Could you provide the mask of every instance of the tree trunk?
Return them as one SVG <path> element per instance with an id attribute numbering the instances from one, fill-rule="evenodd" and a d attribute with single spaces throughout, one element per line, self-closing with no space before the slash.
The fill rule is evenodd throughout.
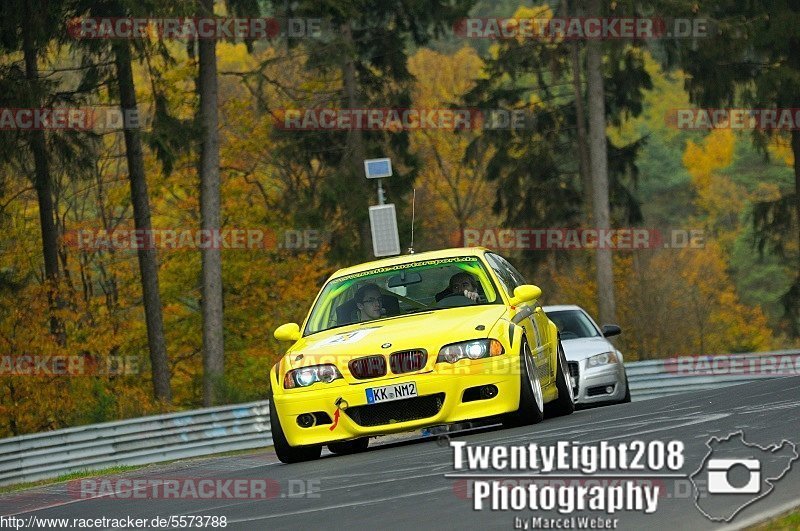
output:
<path id="1" fill-rule="evenodd" d="M 220 173 L 217 101 L 217 79 L 216 44 L 213 39 L 198 39 L 199 65 L 198 88 L 200 107 L 200 121 L 202 134 L 200 164 L 200 209 L 202 230 L 213 233 L 220 230 Z M 224 375 L 223 298 L 221 266 L 221 252 L 218 246 L 210 245 L 202 250 L 202 268 L 203 366 L 203 402 L 206 407 L 217 403 L 217 389 Z M 200 0 L 200 16 L 207 17 L 213 16 L 214 0 Z"/>
<path id="2" fill-rule="evenodd" d="M 600 40 L 590 40 L 587 44 L 587 65 L 589 146 L 591 166 L 593 209 L 593 226 L 599 231 L 610 229 L 610 217 L 608 171 L 606 125 L 601 44 Z M 613 269 L 611 249 L 599 247 L 596 251 L 596 271 L 598 306 L 601 324 L 616 322 Z M 591 0 L 588 12 L 593 16 L 599 16 L 601 11 L 599 0 Z"/>
<path id="3" fill-rule="evenodd" d="M 355 72 L 352 30 L 349 22 L 341 25 L 341 33 L 345 46 L 345 60 L 342 68 L 344 93 L 349 109 L 359 108 L 357 93 L 358 89 Z M 363 168 L 363 161 L 366 157 L 362 131 L 358 128 L 353 128 L 348 131 L 347 142 L 347 155 L 350 159 L 349 164 L 353 172 L 353 184 L 355 185 L 364 179 Z M 359 226 L 363 258 L 372 256 L 372 245 L 370 225 L 368 219 L 364 219 Z"/>
<path id="4" fill-rule="evenodd" d="M 61 347 L 66 345 L 66 337 L 63 323 L 54 312 L 64 305 L 58 292 L 59 277 L 58 236 L 56 225 L 52 191 L 52 182 L 49 167 L 44 130 L 30 130 L 30 147 L 33 155 L 35 171 L 34 181 L 38 202 L 46 283 L 51 314 L 50 319 L 50 332 Z M 29 82 L 29 94 L 32 95 L 31 107 L 39 107 L 41 102 L 38 96 L 38 90 L 35 86 L 39 80 L 38 67 L 38 53 L 34 43 L 31 26 L 33 19 L 29 12 L 23 23 L 23 48 L 26 78 Z"/>
<path id="5" fill-rule="evenodd" d="M 581 68 L 579 42 L 573 41 L 570 45 L 572 68 L 573 75 L 572 80 L 576 113 L 579 171 L 582 187 L 586 223 L 591 225 L 593 200 L 591 166 L 588 144 L 588 137 L 586 125 L 586 117 L 581 84 Z"/>
<path id="6" fill-rule="evenodd" d="M 140 134 L 137 129 L 125 126 L 123 131 L 125 143 L 135 227 L 141 233 L 148 235 L 144 245 L 137 251 L 141 280 L 153 384 L 154 396 L 158 401 L 171 402 L 170 373 L 166 351 L 158 277 L 158 269 L 156 253 L 151 236 L 151 222 L 149 200 Z M 136 111 L 137 105 L 132 70 L 130 45 L 128 41 L 118 39 L 113 45 L 122 112 L 124 116 Z"/>
<path id="7" fill-rule="evenodd" d="M 793 166 L 795 181 L 795 207 L 796 235 L 798 239 L 797 272 L 794 282 L 786 296 L 787 315 L 791 320 L 789 328 L 792 334 L 796 337 L 800 336 L 800 131 L 796 130 L 792 130 L 791 135 L 791 141 L 792 151 L 794 159 Z"/>
<path id="8" fill-rule="evenodd" d="M 791 141 L 792 151 L 794 159 L 793 166 L 795 181 L 795 211 L 797 227 L 798 249 L 798 272 L 800 275 L 800 131 L 795 129 L 791 133 Z"/>

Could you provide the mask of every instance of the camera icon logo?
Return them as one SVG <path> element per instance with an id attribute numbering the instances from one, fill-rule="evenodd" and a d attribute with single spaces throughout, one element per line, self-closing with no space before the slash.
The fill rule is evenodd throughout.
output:
<path id="1" fill-rule="evenodd" d="M 742 510 L 768 495 L 774 490 L 776 484 L 791 470 L 792 466 L 800 457 L 797 446 L 792 441 L 784 440 L 764 446 L 746 440 L 742 431 L 738 431 L 723 437 L 713 436 L 706 442 L 707 452 L 695 472 L 688 476 L 693 485 L 695 506 L 710 520 L 716 522 L 729 522 Z"/>
<path id="2" fill-rule="evenodd" d="M 707 479 L 708 494 L 758 494 L 760 490 L 761 478 L 761 465 L 759 461 L 755 459 L 709 459 L 707 465 L 708 474 Z M 729 477 L 731 470 L 738 466 L 742 466 L 749 471 L 749 478 L 746 483 L 740 486 L 734 486 Z"/>

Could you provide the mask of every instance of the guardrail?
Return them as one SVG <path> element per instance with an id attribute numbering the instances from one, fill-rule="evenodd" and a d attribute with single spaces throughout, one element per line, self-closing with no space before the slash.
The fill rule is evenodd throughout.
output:
<path id="1" fill-rule="evenodd" d="M 272 444 L 269 420 L 268 401 L 203 409 L 65 429 L 10 438 L 0 439 L 0 485 L 5 485 L 51 478 L 75 471 L 100 469 L 123 465 L 141 465 L 231 451 L 264 447 Z"/>
<path id="2" fill-rule="evenodd" d="M 633 401 L 652 399 L 679 393 L 726 387 L 761 379 L 795 375 L 800 375 L 800 350 L 783 350 L 770 352 L 733 354 L 710 356 L 692 356 L 655 360 L 631 362 L 625 364 Z"/>
<path id="3" fill-rule="evenodd" d="M 100 469 L 122 465 L 141 465 L 239 450 L 260 448 L 272 445 L 268 401 L 203 409 L 65 429 L 10 438 L 0 439 L 0 485 L 4 485 L 53 478 L 71 472 Z M 800 374 L 800 351 L 769 352 L 631 362 L 625 364 L 633 401 L 651 399 L 683 392 L 728 386 L 759 379 Z"/>

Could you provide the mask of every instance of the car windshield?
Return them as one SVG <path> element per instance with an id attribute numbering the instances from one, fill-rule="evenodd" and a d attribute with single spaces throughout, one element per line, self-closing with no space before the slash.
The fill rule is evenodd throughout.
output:
<path id="1" fill-rule="evenodd" d="M 601 335 L 595 326 L 583 311 L 579 310 L 564 310 L 560 311 L 551 311 L 547 312 L 547 316 L 555 323 L 560 333 L 562 340 L 576 339 L 581 338 L 597 337 Z"/>
<path id="2" fill-rule="evenodd" d="M 470 305 L 497 304 L 501 302 L 494 285 L 481 261 L 475 256 L 464 256 L 429 260 L 380 268 L 339 277 L 325 285 L 311 312 L 303 335 L 308 335 L 344 325 L 416 313 Z"/>

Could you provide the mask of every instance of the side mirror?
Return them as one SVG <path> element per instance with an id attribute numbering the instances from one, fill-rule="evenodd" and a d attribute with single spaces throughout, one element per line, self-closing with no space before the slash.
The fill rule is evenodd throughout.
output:
<path id="1" fill-rule="evenodd" d="M 282 341 L 296 341 L 300 339 L 301 335 L 299 325 L 296 323 L 287 323 L 280 326 L 275 330 L 273 335 L 277 340 Z"/>
<path id="2" fill-rule="evenodd" d="M 532 285 L 520 285 L 514 289 L 514 295 L 510 301 L 511 306 L 536 300 L 540 298 L 542 294 L 542 290 L 538 286 Z"/>
<path id="3" fill-rule="evenodd" d="M 607 324 L 602 327 L 603 336 L 608 337 L 615 336 L 621 334 L 622 330 L 618 325 L 611 324 Z"/>

